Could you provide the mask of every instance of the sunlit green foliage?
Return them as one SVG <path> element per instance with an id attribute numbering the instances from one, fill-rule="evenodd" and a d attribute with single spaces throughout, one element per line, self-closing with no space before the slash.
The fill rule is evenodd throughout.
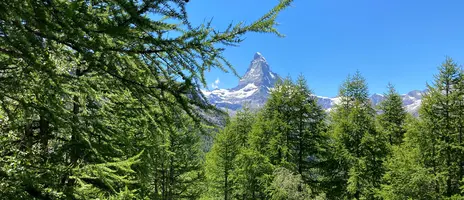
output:
<path id="1" fill-rule="evenodd" d="M 380 187 L 380 181 L 384 171 L 382 165 L 387 152 L 385 136 L 376 130 L 375 121 L 375 111 L 372 107 L 368 95 L 369 93 L 365 79 L 358 72 L 353 76 L 349 76 L 340 89 L 339 96 L 341 101 L 332 114 L 332 128 L 331 133 L 334 140 L 334 148 L 338 149 L 332 159 L 338 160 L 341 164 L 340 166 L 334 166 L 333 172 L 339 176 L 335 177 L 339 180 L 340 185 L 336 185 L 334 193 L 329 195 L 337 195 L 344 198 L 367 199 L 374 199 L 376 190 Z"/>
<path id="2" fill-rule="evenodd" d="M 379 108 L 381 113 L 377 119 L 379 126 L 380 131 L 384 133 L 388 139 L 390 145 L 398 145 L 402 143 L 405 131 L 404 125 L 407 115 L 406 111 L 403 107 L 402 97 L 397 93 L 393 85 L 389 84 L 388 87 L 388 92 L 384 94 L 385 99 L 380 103 Z"/>
<path id="3" fill-rule="evenodd" d="M 92 0 L 7 0 L 0 3 L 0 199 L 9 199 L 399 199 L 462 199 L 464 188 L 464 72 L 450 57 L 440 66 L 438 75 L 425 93 L 418 119 L 406 114 L 400 97 L 390 84 L 385 99 L 376 110 L 372 106 L 366 81 L 358 72 L 341 84 L 339 96 L 340 102 L 328 115 L 323 111 L 303 77 L 299 77 L 295 82 L 288 78 L 277 84 L 263 108 L 257 111 L 245 109 L 229 119 L 224 112 L 209 104 L 200 89 L 206 86 L 205 72 L 215 68 L 237 75 L 223 55 L 225 47 L 239 44 L 248 32 L 270 33 L 282 36 L 275 28 L 277 14 L 291 4 L 292 0 L 280 0 L 273 9 L 254 22 L 232 24 L 225 30 L 215 30 L 211 22 L 194 26 L 189 22 L 185 0 L 122 0 L 114 1 Z M 211 119 L 217 116 L 227 120 L 225 127 L 214 126 Z M 204 138 L 214 138 L 212 149 L 209 143 Z"/>
<path id="4" fill-rule="evenodd" d="M 210 23 L 193 25 L 189 22 L 184 0 L 105 1 L 101 0 L 65 0 L 25 1 L 14 0 L 0 2 L 0 173 L 0 196 L 9 199 L 94 199 L 149 198 L 154 199 L 195 198 L 201 192 L 196 186 L 203 176 L 203 155 L 199 150 L 201 134 L 207 133 L 205 116 L 218 112 L 213 106 L 208 104 L 200 90 L 205 84 L 204 72 L 213 68 L 235 72 L 223 55 L 224 46 L 239 44 L 247 32 L 273 33 L 279 35 L 275 28 L 277 14 L 290 4 L 292 0 L 283 0 L 267 14 L 250 24 L 241 23 L 233 24 L 226 30 L 215 30 Z"/>

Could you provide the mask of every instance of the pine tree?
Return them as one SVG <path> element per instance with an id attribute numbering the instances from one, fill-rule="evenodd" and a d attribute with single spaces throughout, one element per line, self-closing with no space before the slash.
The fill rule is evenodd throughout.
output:
<path id="1" fill-rule="evenodd" d="M 291 162 L 294 155 L 290 152 L 292 148 L 291 144 L 293 135 L 291 122 L 293 114 L 292 105 L 290 95 L 295 94 L 293 84 L 290 78 L 287 78 L 282 81 L 277 82 L 274 89 L 271 93 L 264 107 L 260 113 L 258 113 L 257 122 L 253 127 L 253 130 L 250 137 L 250 145 L 259 152 L 269 158 L 271 164 L 278 166 L 284 166 L 294 168 L 294 164 Z"/>
<path id="2" fill-rule="evenodd" d="M 254 149 L 250 147 L 244 147 L 240 149 L 240 152 L 234 160 L 235 168 L 232 174 L 232 177 L 234 181 L 234 198 L 246 200 L 247 199 L 266 199 L 269 197 L 267 189 L 267 186 L 271 180 L 269 175 L 272 174 L 274 167 L 270 162 L 268 158 L 259 152 Z"/>
<path id="3" fill-rule="evenodd" d="M 184 0 L 110 1 L 12 1 L 0 1 L 0 105 L 1 109 L 0 128 L 2 133 L 0 137 L 0 196 L 12 199 L 57 199 L 61 198 L 83 199 L 131 197 L 140 198 L 149 196 L 151 187 L 143 170 L 152 169 L 147 159 L 162 151 L 177 151 L 171 148 L 175 141 L 170 136 L 183 138 L 178 142 L 184 143 L 185 129 L 173 133 L 171 123 L 176 116 L 171 113 L 179 112 L 189 117 L 198 128 L 205 120 L 205 113 L 218 111 L 213 106 L 208 104 L 200 89 L 205 83 L 204 72 L 212 68 L 235 72 L 223 55 L 224 48 L 217 45 L 237 45 L 243 40 L 242 36 L 248 32 L 274 33 L 280 36 L 274 27 L 277 14 L 290 4 L 292 0 L 282 0 L 275 8 L 253 23 L 232 25 L 226 30 L 214 30 L 210 22 L 196 27 L 191 25 L 188 19 Z M 169 148 L 146 143 L 161 138 L 156 145 L 165 145 Z M 189 148 L 190 143 L 182 148 Z"/>
<path id="4" fill-rule="evenodd" d="M 176 117 L 168 131 L 148 143 L 146 149 L 156 143 L 155 148 L 148 154 L 149 158 L 145 159 L 149 168 L 143 171 L 149 182 L 153 187 L 147 186 L 153 194 L 148 196 L 154 199 L 195 199 L 199 198 L 202 192 L 201 185 L 204 181 L 204 154 L 202 150 L 202 144 L 200 140 L 202 135 L 201 131 L 202 127 L 195 127 L 195 123 L 185 115 L 183 116 L 177 113 L 173 113 Z"/>
<path id="5" fill-rule="evenodd" d="M 232 199 L 235 193 L 234 189 L 235 182 L 232 177 L 237 164 L 235 161 L 241 149 L 245 148 L 247 145 L 248 135 L 251 130 L 251 127 L 254 121 L 253 116 L 249 109 L 247 107 L 242 111 L 238 111 L 235 117 L 228 123 L 224 129 L 217 134 L 211 151 L 207 154 L 206 163 L 206 174 L 208 191 L 206 193 L 207 196 L 211 198 Z"/>
<path id="6" fill-rule="evenodd" d="M 437 177 L 433 175 L 432 170 L 426 167 L 424 157 L 429 149 L 423 148 L 428 146 L 421 133 L 424 129 L 422 121 L 412 117 L 408 117 L 406 120 L 405 127 L 406 131 L 403 143 L 393 146 L 392 151 L 390 155 L 384 164 L 386 169 L 381 189 L 379 195 L 384 199 L 390 200 L 411 199 L 420 199 L 424 200 L 429 199 L 440 199 L 440 194 L 436 193 L 435 188 L 444 183 L 442 182 L 438 182 Z"/>
<path id="7" fill-rule="evenodd" d="M 428 85 L 428 90 L 423 99 L 419 114 L 421 118 L 416 122 L 412 123 L 408 123 L 407 133 L 404 144 L 394 149 L 393 153 L 386 163 L 388 171 L 385 177 L 386 183 L 383 187 L 381 194 L 385 199 L 403 199 L 407 198 L 426 199 L 461 199 L 462 177 L 462 147 L 461 143 L 462 123 L 462 102 L 464 97 L 462 91 L 462 77 L 463 72 L 451 58 L 447 58 L 439 68 L 439 73 L 435 78 L 433 85 Z M 411 188 L 407 192 L 403 188 Z"/>
<path id="8" fill-rule="evenodd" d="M 335 187 L 339 191 L 347 190 L 345 194 L 338 194 L 346 197 L 358 199 L 365 198 L 370 199 L 374 199 L 375 190 L 380 187 L 380 180 L 383 173 L 382 162 L 386 154 L 386 147 L 383 136 L 376 130 L 374 120 L 375 112 L 371 105 L 368 95 L 368 88 L 364 79 L 358 71 L 353 77 L 349 76 L 340 89 L 339 97 L 341 102 L 335 109 L 332 115 L 332 136 L 335 142 L 333 144 L 335 149 L 339 149 L 336 153 L 341 155 L 335 155 L 332 157 L 345 165 L 340 168 L 333 169 L 341 180 L 333 180 L 342 184 Z"/>
<path id="9" fill-rule="evenodd" d="M 390 145 L 398 145 L 402 143 L 404 133 L 405 133 L 404 125 L 407 114 L 408 113 L 404 110 L 401 96 L 397 93 L 393 85 L 389 84 L 387 88 L 388 88 L 388 92 L 384 95 L 385 99 L 380 103 L 379 107 L 381 114 L 377 118 L 378 122 L 380 126 L 380 131 L 384 132 L 388 138 Z"/>
<path id="10" fill-rule="evenodd" d="M 325 130 L 325 112 L 318 103 L 316 98 L 308 88 L 306 81 L 302 75 L 300 75 L 294 86 L 296 91 L 295 95 L 291 96 L 294 121 L 291 123 L 293 128 L 293 141 L 294 145 L 293 147 L 295 156 L 293 161 L 296 165 L 297 171 L 302 177 L 302 178 L 307 184 L 311 183 L 314 188 L 317 181 L 313 178 L 317 172 L 318 162 L 323 159 L 321 154 L 324 150 L 324 146 L 326 143 L 326 137 L 322 134 Z"/>
<path id="11" fill-rule="evenodd" d="M 431 170 L 433 174 L 437 179 L 442 179 L 446 182 L 440 185 L 438 180 L 435 186 L 435 192 L 446 197 L 450 197 L 460 193 L 462 170 L 461 162 L 463 154 L 461 141 L 462 129 L 462 100 L 464 97 L 462 92 L 459 88 L 462 81 L 462 71 L 451 58 L 447 58 L 445 62 L 439 67 L 439 73 L 435 78 L 434 84 L 428 86 L 428 91 L 423 100 L 420 112 L 420 116 L 424 123 L 424 128 L 422 132 L 422 136 L 426 155 L 425 158 L 425 166 Z"/>
<path id="12" fill-rule="evenodd" d="M 312 187 L 317 188 L 320 177 L 319 171 L 321 167 L 319 164 L 323 160 L 322 156 L 326 139 L 323 134 L 325 130 L 325 114 L 321 107 L 317 104 L 317 100 L 307 86 L 304 79 L 301 75 L 295 83 L 289 78 L 277 83 L 262 111 L 258 115 L 256 123 L 253 127 L 250 137 L 250 148 L 258 152 L 268 158 L 270 163 L 275 167 L 284 167 L 296 173 L 301 175 L 303 180 Z"/>

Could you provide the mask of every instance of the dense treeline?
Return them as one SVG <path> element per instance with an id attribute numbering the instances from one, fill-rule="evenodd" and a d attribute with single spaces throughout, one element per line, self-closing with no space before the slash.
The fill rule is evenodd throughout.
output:
<path id="1" fill-rule="evenodd" d="M 214 67 L 235 73 L 223 56 L 224 45 L 238 45 L 246 32 L 278 33 L 274 27 L 277 14 L 290 4 L 292 0 L 281 0 L 275 8 L 254 23 L 233 25 L 226 30 L 214 30 L 209 23 L 196 27 L 189 24 L 184 0 L 147 0 L 139 1 L 67 0 L 25 1 L 12 0 L 0 2 L 0 199 L 275 199 L 463 199 L 464 177 L 464 72 L 449 58 L 445 60 L 424 96 L 418 118 L 411 116 L 403 109 L 401 97 L 389 83 L 385 99 L 377 108 L 372 106 L 366 81 L 359 72 L 347 78 L 340 87 L 338 105 L 329 112 L 323 111 L 303 77 L 294 80 L 287 78 L 277 83 L 264 107 L 258 111 L 245 108 L 232 117 L 208 104 L 199 89 L 205 86 L 204 72 Z M 219 116 L 226 121 L 224 127 L 218 126 L 211 116 Z"/>
<path id="2" fill-rule="evenodd" d="M 369 99 L 369 93 L 366 81 L 359 72 L 347 78 L 340 87 L 339 94 L 340 101 L 333 110 L 326 114 L 317 104 L 315 97 L 307 87 L 304 78 L 301 77 L 295 82 L 288 78 L 277 84 L 264 108 L 254 113 L 246 109 L 238 113 L 217 136 L 212 149 L 207 156 L 206 177 L 222 177 L 219 179 L 207 178 L 208 195 L 217 199 L 462 199 L 463 178 L 464 166 L 463 157 L 464 75 L 463 70 L 449 58 L 440 66 L 433 84 L 429 85 L 424 97 L 419 117 L 415 118 L 404 110 L 401 97 L 389 83 L 384 101 L 374 108 Z M 238 181 L 237 177 L 247 177 L 248 181 Z M 247 188 L 247 195 L 242 195 L 243 188 Z M 253 186 L 249 183 L 260 183 Z M 244 156 L 251 160 L 243 160 Z"/>

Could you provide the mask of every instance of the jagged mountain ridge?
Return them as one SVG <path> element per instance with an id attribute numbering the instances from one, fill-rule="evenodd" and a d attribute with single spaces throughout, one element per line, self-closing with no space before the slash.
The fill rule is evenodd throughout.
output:
<path id="1" fill-rule="evenodd" d="M 419 115 L 418 114 L 418 111 L 422 101 L 422 96 L 425 91 L 415 90 L 412 91 L 406 94 L 402 94 L 401 96 L 405 110 L 415 116 Z M 319 105 L 320 105 L 325 109 L 323 110 L 329 111 L 340 101 L 338 97 L 331 98 L 327 97 L 317 96 Z M 375 93 L 375 94 L 371 95 L 370 99 L 373 105 L 376 106 L 385 99 L 384 95 Z"/>
<path id="2" fill-rule="evenodd" d="M 266 101 L 274 85 L 281 77 L 277 74 L 271 71 L 268 63 L 261 53 L 257 52 L 254 56 L 246 73 L 239 81 L 238 85 L 236 87 L 229 89 L 217 89 L 209 91 L 204 90 L 203 92 L 209 101 L 211 103 L 222 109 L 227 109 L 232 113 L 244 106 L 243 105 L 248 104 L 250 108 L 254 109 L 262 107 Z M 422 95 L 424 91 L 415 90 L 405 94 L 401 95 L 405 109 L 411 114 L 416 115 L 422 100 Z M 326 111 L 330 111 L 339 101 L 338 97 L 331 98 L 327 97 L 317 96 L 318 102 Z M 373 94 L 370 98 L 374 106 L 379 104 L 385 97 L 381 94 Z"/>

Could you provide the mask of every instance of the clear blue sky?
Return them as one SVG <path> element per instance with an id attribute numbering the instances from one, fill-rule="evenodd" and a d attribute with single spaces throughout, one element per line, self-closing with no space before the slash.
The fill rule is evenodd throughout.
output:
<path id="1" fill-rule="evenodd" d="M 289 75 L 295 79 L 301 72 L 306 78 L 309 86 L 317 95 L 328 96 L 336 96 L 340 84 L 348 75 L 353 73 L 358 69 L 367 79 L 371 93 L 383 93 L 388 82 L 393 83 L 401 94 L 416 89 L 425 89 L 425 83 L 431 81 L 439 66 L 447 55 L 459 63 L 464 64 L 464 1 L 460 0 L 406 0 L 295 0 L 293 6 L 281 13 L 277 21 L 281 24 L 277 29 L 287 37 L 283 38 L 268 34 L 248 34 L 245 41 L 238 47 L 229 47 L 224 53 L 240 75 L 244 74 L 255 52 L 260 51 L 267 60 L 273 71 L 283 76 Z M 274 6 L 278 0 L 191 0 L 186 8 L 194 25 L 213 18 L 213 25 L 220 29 L 226 27 L 231 22 L 245 21 L 252 22 Z M 217 70 L 206 73 L 207 80 L 210 86 L 218 77 L 220 81 L 219 88 L 230 88 L 237 85 L 238 77 Z"/>

